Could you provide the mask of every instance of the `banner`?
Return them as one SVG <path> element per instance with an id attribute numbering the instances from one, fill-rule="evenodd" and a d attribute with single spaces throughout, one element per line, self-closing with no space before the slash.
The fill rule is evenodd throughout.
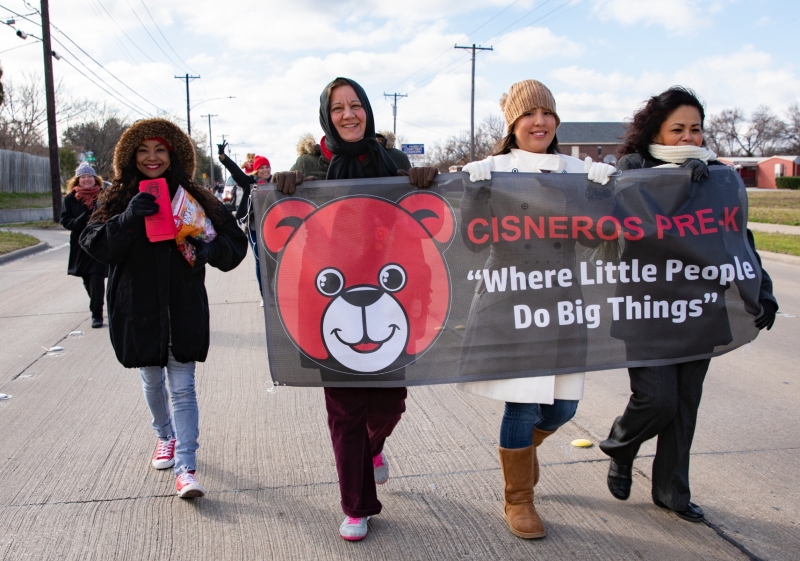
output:
<path id="1" fill-rule="evenodd" d="M 413 189 L 406 178 L 305 182 L 292 197 L 261 189 L 255 195 L 269 365 L 274 383 L 299 386 L 407 386 L 536 376 L 680 362 L 720 355 L 755 339 L 761 269 L 746 236 L 747 196 L 741 180 L 732 170 L 715 165 L 706 180 L 694 184 L 686 169 L 627 170 L 602 187 L 581 174 L 494 173 L 491 181 L 471 183 L 464 173 L 439 175 L 429 190 Z"/>

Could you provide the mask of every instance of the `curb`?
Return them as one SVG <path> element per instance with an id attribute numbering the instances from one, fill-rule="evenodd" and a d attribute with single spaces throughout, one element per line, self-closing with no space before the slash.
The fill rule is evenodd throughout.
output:
<path id="1" fill-rule="evenodd" d="M 45 242 L 40 242 L 38 244 L 17 250 L 0 256 L 0 265 L 15 261 L 19 259 L 40 253 L 50 248 L 49 244 Z"/>
<path id="2" fill-rule="evenodd" d="M 800 266 L 800 257 L 784 254 L 770 252 L 758 250 L 759 255 L 761 256 L 763 260 L 775 261 L 787 264 L 793 265 Z"/>

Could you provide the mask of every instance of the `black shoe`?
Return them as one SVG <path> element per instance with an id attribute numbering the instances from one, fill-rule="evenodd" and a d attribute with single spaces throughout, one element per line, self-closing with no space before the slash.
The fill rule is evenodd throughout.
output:
<path id="1" fill-rule="evenodd" d="M 670 510 L 676 514 L 680 518 L 687 521 L 697 523 L 704 521 L 704 514 L 701 508 L 697 505 L 691 502 L 688 503 L 687 509 L 683 511 L 679 511 L 672 509 L 666 505 L 655 499 L 653 499 L 654 504 L 662 508 Z"/>
<path id="2" fill-rule="evenodd" d="M 621 465 L 615 460 L 611 458 L 607 480 L 608 489 L 614 497 L 620 500 L 626 500 L 629 498 L 632 484 L 632 466 Z"/>
<path id="3" fill-rule="evenodd" d="M 92 318 L 91 328 L 99 328 L 103 327 L 103 319 L 101 318 Z"/>

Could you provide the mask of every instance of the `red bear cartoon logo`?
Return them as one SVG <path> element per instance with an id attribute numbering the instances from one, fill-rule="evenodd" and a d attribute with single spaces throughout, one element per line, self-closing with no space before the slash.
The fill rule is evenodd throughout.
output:
<path id="1" fill-rule="evenodd" d="M 435 193 L 418 191 L 409 194 L 394 202 L 374 196 L 357 195 L 334 200 L 319 207 L 304 199 L 286 198 L 272 205 L 265 214 L 262 224 L 263 239 L 267 250 L 278 261 L 275 288 L 278 311 L 286 332 L 302 353 L 322 367 L 341 372 L 368 375 L 394 371 L 414 361 L 432 345 L 446 321 L 450 305 L 450 277 L 442 253 L 453 238 L 455 221 L 453 210 L 447 201 Z"/>

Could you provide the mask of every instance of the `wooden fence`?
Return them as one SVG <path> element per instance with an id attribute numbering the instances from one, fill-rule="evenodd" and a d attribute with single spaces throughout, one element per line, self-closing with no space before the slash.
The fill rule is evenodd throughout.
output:
<path id="1" fill-rule="evenodd" d="M 5 150 L 0 150 L 0 192 L 35 193 L 42 193 L 50 191 L 50 164 L 48 158 L 17 152 Z"/>

